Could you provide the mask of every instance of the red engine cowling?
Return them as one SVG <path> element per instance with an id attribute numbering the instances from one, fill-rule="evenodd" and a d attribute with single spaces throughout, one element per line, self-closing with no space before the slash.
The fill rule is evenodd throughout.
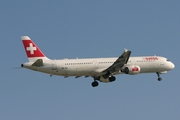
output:
<path id="1" fill-rule="evenodd" d="M 136 65 L 131 65 L 133 66 L 126 66 L 123 71 L 123 72 L 127 74 L 134 75 L 140 73 L 140 67 Z"/>

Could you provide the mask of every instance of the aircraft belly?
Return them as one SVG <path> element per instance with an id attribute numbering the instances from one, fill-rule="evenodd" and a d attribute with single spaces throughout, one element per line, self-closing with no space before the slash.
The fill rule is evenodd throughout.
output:
<path id="1" fill-rule="evenodd" d="M 49 74 L 53 73 L 51 72 L 53 71 L 49 68 L 36 67 L 38 68 L 36 69 L 37 71 Z"/>

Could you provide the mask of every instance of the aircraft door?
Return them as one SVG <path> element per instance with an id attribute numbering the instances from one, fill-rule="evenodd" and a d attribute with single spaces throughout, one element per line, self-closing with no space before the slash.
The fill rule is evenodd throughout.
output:
<path id="1" fill-rule="evenodd" d="M 160 61 L 160 65 L 163 66 L 164 64 L 164 62 L 162 61 Z"/>
<path id="2" fill-rule="evenodd" d="M 54 59 L 52 62 L 52 70 L 57 70 L 57 68 L 56 61 Z"/>
<path id="3" fill-rule="evenodd" d="M 93 61 L 93 63 L 96 69 L 97 68 L 99 67 L 98 62 L 99 61 Z"/>

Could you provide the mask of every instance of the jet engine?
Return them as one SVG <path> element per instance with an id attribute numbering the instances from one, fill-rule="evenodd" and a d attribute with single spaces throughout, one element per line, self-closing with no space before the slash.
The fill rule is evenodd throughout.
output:
<path id="1" fill-rule="evenodd" d="M 121 71 L 124 72 L 126 74 L 134 75 L 140 73 L 140 67 L 136 65 L 131 65 L 133 66 L 127 66 Z"/>

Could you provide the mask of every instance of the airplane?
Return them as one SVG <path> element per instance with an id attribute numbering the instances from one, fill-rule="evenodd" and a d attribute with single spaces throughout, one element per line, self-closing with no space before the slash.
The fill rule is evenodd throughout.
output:
<path id="1" fill-rule="evenodd" d="M 21 36 L 21 37 L 29 62 L 28 62 L 21 64 L 21 67 L 29 69 L 35 71 L 37 71 L 49 74 L 50 76 L 54 75 L 63 76 L 66 78 L 71 76 L 75 76 L 75 78 L 78 78 L 84 76 L 85 78 L 88 77 L 92 77 L 94 80 L 91 85 L 94 87 L 98 86 L 100 81 L 101 82 L 105 82 L 106 83 L 115 81 L 116 79 L 115 75 L 121 74 L 125 74 L 134 75 L 142 73 L 156 73 L 159 81 L 163 80 L 162 79 L 159 74 L 166 73 L 170 70 L 174 69 L 175 65 L 168 59 L 164 57 L 158 56 L 146 56 L 134 57 L 130 57 L 131 53 L 131 51 L 126 49 L 124 51 L 118 58 L 99 58 L 77 59 L 79 58 L 73 59 L 65 59 L 53 60 L 46 57 L 45 55 L 31 39 L 27 36 Z"/>

